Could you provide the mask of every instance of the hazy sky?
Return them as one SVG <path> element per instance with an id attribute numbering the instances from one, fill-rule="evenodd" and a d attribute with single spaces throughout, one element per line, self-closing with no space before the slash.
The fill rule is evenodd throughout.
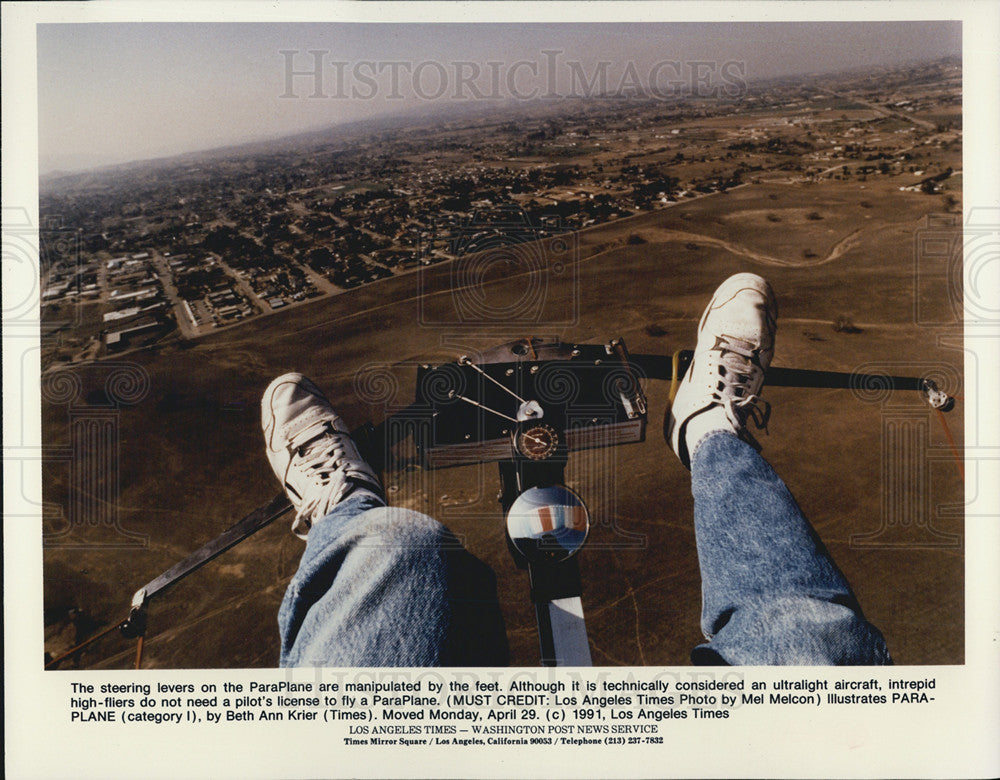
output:
<path id="1" fill-rule="evenodd" d="M 588 84 L 613 88 L 635 82 L 656 83 L 666 92 L 672 82 L 691 80 L 696 66 L 709 83 L 724 86 L 734 75 L 747 80 L 961 54 L 961 26 L 956 22 L 584 24 L 152 24 L 41 24 L 37 26 L 40 171 L 83 168 L 221 146 L 380 114 L 463 99 L 508 98 L 586 90 Z M 307 75 L 292 76 L 288 92 L 289 68 Z"/>

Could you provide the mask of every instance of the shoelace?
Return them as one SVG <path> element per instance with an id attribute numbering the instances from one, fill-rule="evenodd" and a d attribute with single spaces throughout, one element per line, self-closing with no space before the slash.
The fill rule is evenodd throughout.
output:
<path id="1" fill-rule="evenodd" d="M 758 383 L 759 377 L 763 370 L 757 361 L 757 354 L 753 346 L 747 342 L 726 335 L 718 338 L 716 348 L 720 350 L 719 365 L 719 377 L 723 385 L 721 389 L 716 387 L 714 397 L 719 402 L 731 424 L 738 430 L 744 430 L 747 420 L 752 420 L 757 428 L 767 433 L 767 424 L 770 416 L 771 408 L 770 403 L 750 391 L 750 385 Z"/>
<path id="2" fill-rule="evenodd" d="M 333 505 L 339 501 L 349 486 L 346 473 L 348 463 L 342 459 L 346 454 L 343 441 L 345 434 L 328 432 L 303 445 L 300 449 L 297 467 L 313 484 L 297 514 L 297 518 L 305 519 L 311 523 L 317 513 L 324 516 Z"/>

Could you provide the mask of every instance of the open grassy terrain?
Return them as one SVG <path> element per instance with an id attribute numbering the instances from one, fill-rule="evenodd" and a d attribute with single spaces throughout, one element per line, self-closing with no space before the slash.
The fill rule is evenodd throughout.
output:
<path id="1" fill-rule="evenodd" d="M 941 197 L 898 191 L 898 180 L 869 182 L 758 183 L 581 232 L 559 271 L 541 271 L 544 305 L 554 321 L 533 331 L 494 324 L 427 325 L 454 321 L 455 301 L 468 293 L 455 285 L 449 265 L 389 279 L 201 339 L 126 356 L 149 375 L 148 393 L 117 410 L 118 527 L 145 537 L 136 544 L 108 525 L 72 527 L 57 512 L 47 513 L 46 534 L 59 533 L 45 551 L 46 649 L 54 653 L 69 646 L 72 630 L 59 617 L 76 605 L 101 626 L 124 618 L 132 591 L 274 495 L 279 487 L 264 458 L 257 402 L 271 377 L 294 368 L 315 379 L 351 426 L 386 412 L 358 398 L 354 378 L 368 365 L 400 366 L 395 405 L 412 401 L 411 366 L 531 334 L 592 343 L 623 335 L 631 352 L 667 354 L 693 345 L 697 319 L 716 285 L 735 271 L 756 271 L 770 279 L 779 297 L 776 365 L 842 371 L 866 368 L 894 374 L 954 377 L 947 390 L 961 394 L 961 327 L 955 318 L 946 271 L 940 264 L 915 264 L 915 247 L 927 215 L 941 210 Z M 963 662 L 964 612 L 962 517 L 963 488 L 940 424 L 914 393 L 862 397 L 848 390 L 764 389 L 774 408 L 764 449 L 852 583 L 867 614 L 884 633 L 898 664 L 943 664 Z M 699 638 L 700 583 L 693 531 L 689 478 L 661 437 L 667 385 L 647 380 L 650 423 L 646 442 L 573 458 L 569 483 L 588 502 L 595 522 L 590 544 L 581 554 L 585 609 L 595 665 L 684 664 Z M 276 609 L 303 547 L 281 520 L 181 583 L 151 606 L 145 664 L 152 667 L 247 667 L 277 664 Z M 537 664 L 537 642 L 525 575 L 516 570 L 507 553 L 496 497 L 496 466 L 385 476 L 392 499 L 437 516 L 495 571 L 514 665 Z M 71 469 L 56 455 L 69 444 L 71 417 L 102 407 L 108 363 L 74 369 L 82 384 L 74 406 L 51 391 L 44 405 L 45 499 L 54 508 L 68 505 Z M 529 278 L 492 268 L 479 290 L 493 306 L 522 296 Z M 83 656 L 83 666 L 126 668 L 132 662 L 133 645 L 110 637 Z M 901 424 L 923 432 L 924 451 L 893 451 L 891 435 Z M 961 446 L 961 404 L 947 421 Z M 904 467 L 912 480 L 902 486 L 893 475 Z"/>

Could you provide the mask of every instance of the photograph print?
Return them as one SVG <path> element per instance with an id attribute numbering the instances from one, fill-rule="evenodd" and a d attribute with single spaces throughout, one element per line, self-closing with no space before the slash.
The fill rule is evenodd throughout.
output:
<path id="1" fill-rule="evenodd" d="M 958 665 L 965 663 L 964 313 L 979 304 L 963 297 L 963 29 L 960 21 L 706 23 L 46 23 L 37 25 L 39 212 L 40 259 L 32 290 L 40 297 L 44 662 L 48 669 L 505 666 Z"/>

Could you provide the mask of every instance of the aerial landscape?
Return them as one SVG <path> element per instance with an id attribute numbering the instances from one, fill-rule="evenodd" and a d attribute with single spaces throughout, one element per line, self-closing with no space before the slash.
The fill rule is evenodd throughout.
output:
<path id="1" fill-rule="evenodd" d="M 667 97 L 633 85 L 596 94 L 446 107 L 354 121 L 270 140 L 40 177 L 45 658 L 49 661 L 126 617 L 132 592 L 280 492 L 264 456 L 258 403 L 271 378 L 293 369 L 313 378 L 352 427 L 378 422 L 413 401 L 416 369 L 525 337 L 595 345 L 621 337 L 633 354 L 664 355 L 693 347 L 698 319 L 717 283 L 740 270 L 765 275 L 776 291 L 779 311 L 775 367 L 931 377 L 960 402 L 946 423 L 915 394 L 876 386 L 847 389 L 764 386 L 774 411 L 762 446 L 855 589 L 869 619 L 882 630 L 897 664 L 962 664 L 965 652 L 962 380 L 961 220 L 963 197 L 962 62 L 948 57 L 830 72 L 717 82 L 716 90 L 683 89 Z M 584 604 L 594 665 L 686 665 L 699 637 L 700 584 L 689 477 L 661 436 L 669 383 L 642 379 L 649 409 L 645 441 L 572 455 L 566 481 L 589 505 L 594 528 L 580 556 Z M 205 566 L 151 604 L 143 660 L 147 668 L 274 667 L 278 661 L 277 608 L 303 548 L 283 518 Z M 526 577 L 510 560 L 497 501 L 495 464 L 433 470 L 388 464 L 383 476 L 390 502 L 433 514 L 494 572 L 513 665 L 538 665 L 538 644 Z M 113 634 L 63 662 L 61 668 L 132 668 L 135 642 Z"/>

